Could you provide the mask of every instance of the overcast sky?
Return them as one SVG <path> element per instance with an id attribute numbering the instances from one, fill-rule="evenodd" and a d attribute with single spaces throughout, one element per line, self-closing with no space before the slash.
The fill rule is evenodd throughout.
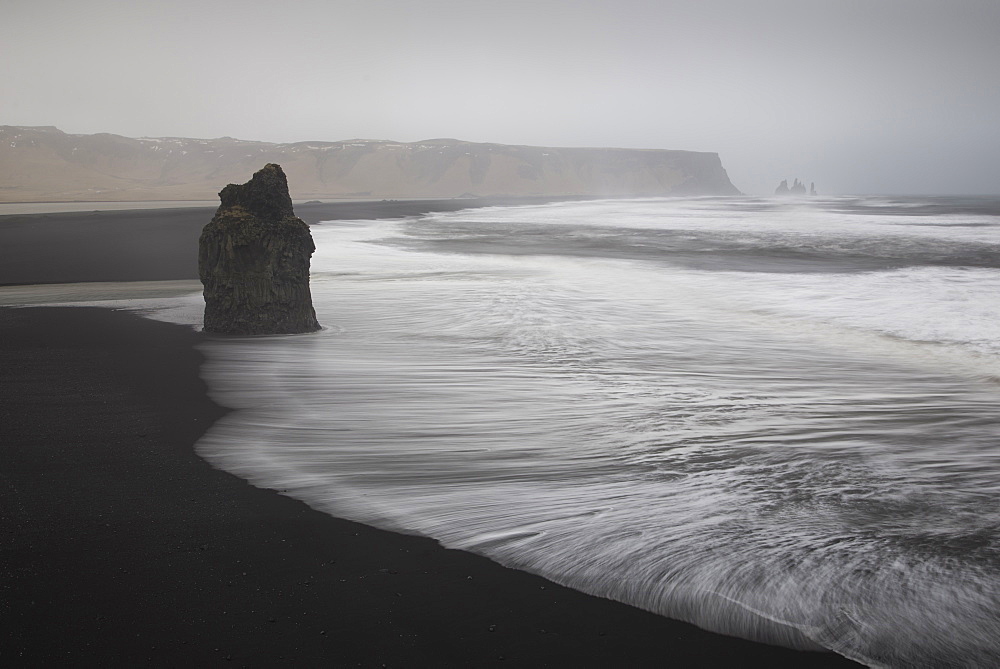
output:
<path id="1" fill-rule="evenodd" d="M 780 179 L 815 181 L 821 193 L 1000 193 L 1000 0 L 531 0 L 123 0 L 2 0 L 0 24 L 0 125 L 53 125 L 72 133 L 109 132 L 129 136 L 235 137 L 279 142 L 365 138 L 411 141 L 437 137 L 516 144 L 682 149 L 719 152 L 734 184 L 748 193 L 770 193 Z"/>

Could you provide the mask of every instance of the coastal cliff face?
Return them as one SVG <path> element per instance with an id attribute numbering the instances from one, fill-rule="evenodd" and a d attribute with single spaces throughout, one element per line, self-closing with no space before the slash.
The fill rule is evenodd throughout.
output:
<path id="1" fill-rule="evenodd" d="M 218 183 L 235 182 L 263 162 L 280 163 L 294 185 L 291 195 L 297 198 L 447 198 L 467 196 L 553 196 L 616 197 L 672 195 L 738 195 L 717 154 L 685 151 L 599 148 L 559 148 L 465 142 L 448 138 L 409 143 L 373 140 L 279 144 L 232 139 L 145 138 L 133 139 L 109 134 L 71 135 L 52 127 L 0 126 L 0 201 L 213 200 Z"/>
<path id="2" fill-rule="evenodd" d="M 223 334 L 288 334 L 314 331 L 320 329 L 312 304 L 309 283 L 310 258 L 315 248 L 308 226 L 295 216 L 285 174 L 279 165 L 268 164 L 243 185 L 229 184 L 219 193 L 221 204 L 214 217 L 203 230 L 199 244 L 199 274 L 204 287 L 205 306 L 204 331 Z"/>

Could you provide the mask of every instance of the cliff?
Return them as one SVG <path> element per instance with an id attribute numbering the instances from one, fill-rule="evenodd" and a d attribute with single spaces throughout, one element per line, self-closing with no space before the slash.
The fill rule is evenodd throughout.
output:
<path id="1" fill-rule="evenodd" d="M 308 226 L 294 215 L 286 177 L 279 165 L 268 164 L 243 185 L 229 184 L 219 193 L 221 204 L 212 220 L 205 226 L 199 241 L 199 274 L 204 287 L 205 308 L 204 331 L 225 334 L 288 334 L 314 331 L 320 328 L 312 305 L 309 284 L 310 257 L 315 248 Z"/>
<path id="2" fill-rule="evenodd" d="M 144 138 L 134 139 L 110 134 L 72 135 L 51 127 L 0 126 L 0 202 L 38 201 L 214 200 L 217 184 L 238 181 L 262 163 L 280 163 L 294 187 L 291 196 L 300 199 L 327 198 L 447 198 L 465 196 L 591 196 L 724 195 L 737 194 L 717 154 L 685 151 L 599 148 L 554 148 L 465 142 L 448 138 L 411 143 L 371 140 L 279 144 L 233 139 Z"/>

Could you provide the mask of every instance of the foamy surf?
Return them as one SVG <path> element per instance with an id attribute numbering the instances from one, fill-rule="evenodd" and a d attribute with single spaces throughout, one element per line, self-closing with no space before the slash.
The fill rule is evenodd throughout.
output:
<path id="1" fill-rule="evenodd" d="M 336 515 L 433 538 L 577 588 L 730 634 L 807 649 L 826 648 L 873 666 L 996 666 L 1000 660 L 1000 480 L 997 306 L 996 219 L 977 213 L 972 227 L 947 217 L 906 217 L 902 203 L 825 200 L 813 205 L 705 199 L 686 202 L 641 200 L 475 210 L 406 220 L 316 226 L 313 295 L 325 331 L 306 336 L 210 341 L 206 378 L 219 402 L 240 410 L 221 420 L 198 446 L 211 463 Z"/>

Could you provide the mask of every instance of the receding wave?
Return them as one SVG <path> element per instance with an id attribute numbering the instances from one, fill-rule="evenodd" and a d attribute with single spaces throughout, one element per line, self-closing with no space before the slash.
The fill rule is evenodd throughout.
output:
<path id="1" fill-rule="evenodd" d="M 975 211 L 976 227 L 938 226 L 923 212 L 906 231 L 898 202 L 884 215 L 881 202 L 827 200 L 811 205 L 706 198 L 692 201 L 595 202 L 459 212 L 406 221 L 316 226 L 313 291 L 324 331 L 310 335 L 208 342 L 206 378 L 220 402 L 235 408 L 198 445 L 211 463 L 336 515 L 430 538 L 575 587 L 722 632 L 805 649 L 829 649 L 874 666 L 996 666 L 1000 661 L 1000 431 L 997 304 L 1000 270 L 981 260 L 999 240 L 996 222 Z M 791 253 L 808 245 L 817 265 L 793 271 L 767 257 L 777 238 Z M 672 239 L 695 230 L 698 253 L 715 259 L 697 268 Z M 868 247 L 876 261 L 863 268 L 837 249 L 852 248 Z M 749 248 L 735 268 L 726 262 L 735 239 Z M 620 252 L 627 245 L 647 248 L 641 255 Z"/>

